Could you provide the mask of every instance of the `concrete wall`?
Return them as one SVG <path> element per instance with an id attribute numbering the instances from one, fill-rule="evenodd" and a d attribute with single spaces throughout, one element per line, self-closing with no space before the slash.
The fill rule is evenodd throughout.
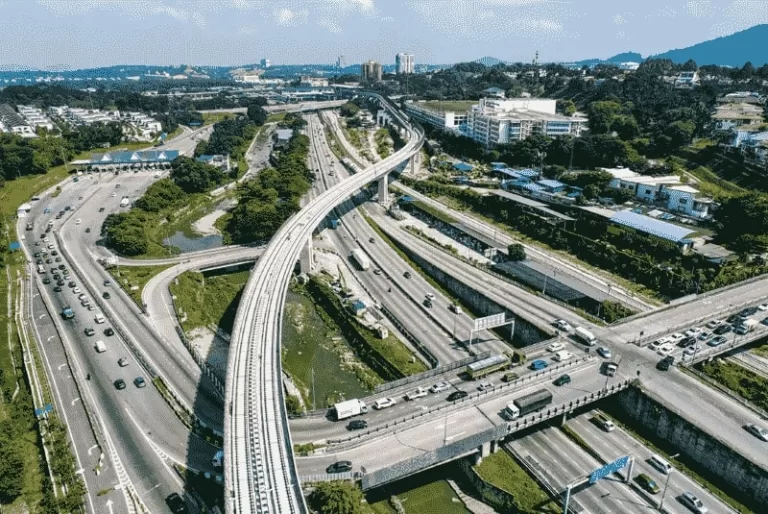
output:
<path id="1" fill-rule="evenodd" d="M 468 457 L 457 461 L 457 465 L 464 476 L 473 486 L 484 502 L 500 512 L 515 512 L 514 507 L 514 499 L 511 494 L 483 480 L 475 471 L 472 464 L 472 458 Z"/>
<path id="2" fill-rule="evenodd" d="M 739 493 L 739 497 L 748 505 L 763 505 L 768 502 L 768 471 L 753 463 L 723 442 L 706 433 L 677 413 L 671 410 L 639 389 L 632 387 L 617 395 L 617 404 L 626 415 L 656 436 L 666 441 L 681 453 Z"/>

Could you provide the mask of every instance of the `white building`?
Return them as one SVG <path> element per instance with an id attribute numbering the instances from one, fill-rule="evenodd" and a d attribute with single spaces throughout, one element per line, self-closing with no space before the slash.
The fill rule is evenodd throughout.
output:
<path id="1" fill-rule="evenodd" d="M 263 58 L 260 62 L 261 67 L 265 69 L 270 67 L 271 66 L 271 62 L 269 59 Z"/>
<path id="2" fill-rule="evenodd" d="M 396 74 L 410 74 L 414 73 L 414 55 L 407 53 L 398 53 L 395 60 L 396 66 Z"/>
<path id="3" fill-rule="evenodd" d="M 541 134 L 553 137 L 567 135 L 580 136 L 587 122 L 585 118 L 569 117 L 556 114 L 556 100 L 527 98 L 503 99 L 482 98 L 468 113 L 467 135 L 487 147 L 525 139 L 534 134 Z"/>
<path id="4" fill-rule="evenodd" d="M 45 115 L 42 110 L 34 106 L 17 105 L 17 109 L 19 113 L 27 122 L 31 127 L 42 127 L 48 130 L 53 130 L 54 126 L 52 122 Z"/>
<path id="5" fill-rule="evenodd" d="M 686 89 L 691 89 L 698 86 L 700 82 L 700 78 L 697 71 L 689 71 L 687 72 L 682 72 L 675 78 L 674 85 L 675 88 Z"/>
<path id="6" fill-rule="evenodd" d="M 405 107 L 406 113 L 410 116 L 422 123 L 429 124 L 441 129 L 445 129 L 455 131 L 461 131 L 462 126 L 466 127 L 468 116 L 468 112 L 448 111 L 438 111 L 430 108 L 422 102 L 408 102 Z"/>
<path id="7" fill-rule="evenodd" d="M 631 191 L 637 199 L 650 204 L 659 205 L 669 211 L 683 214 L 694 217 L 703 218 L 709 217 L 714 202 L 711 198 L 703 197 L 697 189 L 682 183 L 679 177 L 675 175 L 667 176 L 644 176 L 625 168 L 597 168 L 600 170 L 611 174 L 613 178 L 609 183 L 609 187 L 616 189 L 622 189 Z"/>
<path id="8" fill-rule="evenodd" d="M 329 83 L 328 78 L 321 78 L 305 76 L 302 76 L 300 80 L 300 87 L 328 87 Z"/>
<path id="9" fill-rule="evenodd" d="M 0 107 L 0 130 L 4 132 L 9 132 L 24 137 L 38 137 L 32 125 L 28 124 L 28 122 L 8 104 L 2 104 Z"/>

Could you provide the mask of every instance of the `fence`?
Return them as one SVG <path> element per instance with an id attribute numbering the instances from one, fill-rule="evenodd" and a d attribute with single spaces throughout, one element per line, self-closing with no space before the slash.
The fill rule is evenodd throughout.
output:
<path id="1" fill-rule="evenodd" d="M 360 442 L 367 442 L 367 436 L 373 434 L 388 433 L 390 429 L 395 430 L 397 426 L 432 413 L 448 410 L 459 410 L 461 405 L 498 392 L 522 386 L 528 386 L 540 379 L 549 380 L 553 374 L 593 360 L 590 356 L 557 365 L 537 373 L 526 375 L 516 380 L 496 385 L 488 389 L 471 394 L 464 398 L 448 404 L 442 404 L 427 410 L 407 416 L 381 426 L 343 438 L 326 440 L 328 444 L 338 444 L 355 441 Z"/>
<path id="2" fill-rule="evenodd" d="M 430 366 L 434 369 L 439 366 L 439 360 L 434 355 L 408 328 L 404 326 L 388 308 L 382 304 L 380 310 L 419 352 L 428 362 Z"/>
<path id="3" fill-rule="evenodd" d="M 375 388 L 375 392 L 379 393 L 424 380 L 425 379 L 443 374 L 463 367 L 474 362 L 481 360 L 490 356 L 492 354 L 488 351 L 484 351 L 477 355 L 468 357 L 418 374 L 409 376 L 401 379 L 379 385 Z"/>
<path id="4" fill-rule="evenodd" d="M 575 400 L 526 417 L 515 422 L 506 422 L 484 431 L 424 453 L 420 455 L 370 473 L 363 474 L 361 481 L 363 491 L 391 482 L 433 466 L 475 452 L 486 442 L 502 440 L 514 432 L 527 428 L 544 421 L 571 411 L 592 402 L 625 389 L 629 386 L 631 381 L 627 380 L 602 390 L 585 395 Z"/>

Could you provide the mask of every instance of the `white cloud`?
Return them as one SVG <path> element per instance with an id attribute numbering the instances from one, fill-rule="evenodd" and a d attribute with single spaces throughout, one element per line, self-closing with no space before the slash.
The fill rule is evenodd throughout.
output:
<path id="1" fill-rule="evenodd" d="M 616 14 L 613 19 L 614 24 L 619 25 L 625 24 L 626 23 L 626 19 L 620 14 Z"/>
<path id="2" fill-rule="evenodd" d="M 695 18 L 707 17 L 711 17 L 714 13 L 714 8 L 712 4 L 711 0 L 690 0 L 686 2 L 686 8 L 689 14 Z"/>
<path id="3" fill-rule="evenodd" d="M 277 23 L 283 26 L 294 27 L 305 23 L 308 17 L 308 10 L 294 10 L 287 7 L 283 7 L 274 10 L 274 18 Z"/>
<path id="4" fill-rule="evenodd" d="M 714 14 L 720 21 L 712 27 L 713 36 L 722 36 L 746 29 L 755 25 L 760 24 L 768 23 L 768 3 L 764 0 L 733 0 L 726 6 L 720 9 L 720 12 Z"/>

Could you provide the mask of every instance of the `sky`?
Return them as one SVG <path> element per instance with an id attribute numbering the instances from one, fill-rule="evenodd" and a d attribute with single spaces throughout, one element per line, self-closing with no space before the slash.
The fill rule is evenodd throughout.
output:
<path id="1" fill-rule="evenodd" d="M 607 58 L 625 51 L 635 51 L 647 56 L 739 31 L 759 23 L 768 23 L 768 0 L 295 0 L 0 0 L 0 65 L 79 68 L 125 64 L 180 65 L 237 65 L 255 63 L 266 57 L 276 64 L 332 63 L 342 54 L 349 65 L 373 58 L 389 65 L 398 51 L 415 54 L 415 63 L 450 64 L 490 56 L 509 61 L 531 61 L 538 50 L 541 62 Z"/>

